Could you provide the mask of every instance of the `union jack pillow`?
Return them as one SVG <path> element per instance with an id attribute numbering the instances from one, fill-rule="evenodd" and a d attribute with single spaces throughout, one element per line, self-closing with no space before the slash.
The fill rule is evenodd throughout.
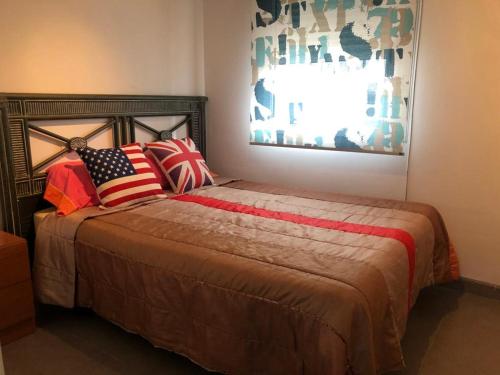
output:
<path id="1" fill-rule="evenodd" d="M 146 158 L 139 143 L 135 143 L 117 148 L 113 148 L 97 150 L 90 148 L 79 149 L 77 151 L 84 163 L 92 179 L 97 191 L 98 196 L 102 205 L 106 207 L 124 207 L 149 200 L 166 197 L 152 169 L 147 162 Z"/>
<path id="2" fill-rule="evenodd" d="M 169 182 L 174 193 L 181 194 L 198 187 L 215 184 L 208 167 L 203 157 L 196 147 L 193 141 L 189 138 L 179 139 L 149 143 L 146 143 L 146 147 L 150 150 L 160 166 L 162 171 Z"/>

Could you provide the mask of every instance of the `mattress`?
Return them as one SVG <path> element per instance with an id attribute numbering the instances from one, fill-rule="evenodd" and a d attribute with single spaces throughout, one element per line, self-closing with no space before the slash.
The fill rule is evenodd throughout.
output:
<path id="1" fill-rule="evenodd" d="M 423 286 L 451 280 L 449 242 L 440 214 L 430 206 L 404 202 L 307 192 L 239 181 L 148 204 L 135 208 L 93 217 L 88 215 L 77 224 L 76 236 L 64 235 L 74 246 L 74 262 L 52 262 L 50 258 L 41 256 L 42 262 L 36 262 L 38 293 L 43 299 L 59 290 L 75 289 L 76 305 L 90 307 L 100 315 L 130 331 L 138 333 L 156 345 L 184 355 L 206 368 L 226 373 L 340 374 L 349 373 L 371 374 L 400 369 L 404 364 L 400 343 L 411 307 Z M 72 276 L 68 267 L 60 286 L 55 285 L 53 269 L 56 263 L 76 268 Z M 70 285 L 72 277 L 77 281 L 72 287 L 60 287 Z M 42 284 L 50 278 L 50 285 Z"/>

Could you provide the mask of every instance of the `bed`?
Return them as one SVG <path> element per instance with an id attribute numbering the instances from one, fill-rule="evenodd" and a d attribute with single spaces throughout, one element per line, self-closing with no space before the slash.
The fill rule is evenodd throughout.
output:
<path id="1" fill-rule="evenodd" d="M 400 343 L 410 311 L 421 289 L 432 284 L 450 281 L 454 276 L 453 253 L 442 218 L 434 208 L 423 204 L 296 190 L 245 181 L 219 178 L 215 185 L 130 208 L 104 211 L 91 206 L 64 218 L 48 213 L 38 223 L 34 269 L 35 289 L 40 302 L 57 304 L 65 307 L 84 306 L 129 331 L 142 335 L 155 345 L 184 355 L 207 369 L 224 373 L 315 374 L 374 374 L 400 369 L 404 364 Z M 102 110 L 111 107 L 119 145 L 134 139 L 135 116 L 185 114 L 189 133 L 205 155 L 204 98 L 182 97 L 79 97 L 65 98 L 87 105 L 92 102 L 89 112 L 75 114 L 82 117 L 106 117 Z M 75 104 L 66 107 L 64 97 L 6 96 L 3 112 L 2 141 L 11 149 L 21 148 L 12 129 L 18 120 L 29 127 L 31 113 L 12 114 L 13 103 L 19 100 L 21 111 L 30 108 L 24 101 L 51 102 L 49 119 L 55 115 L 73 119 Z M 19 189 L 6 196 L 4 183 L 3 196 L 11 206 L 17 204 L 17 221 L 7 222 L 6 228 L 27 236 L 34 235 L 33 229 L 26 229 L 21 213 L 32 216 L 40 207 L 40 192 L 30 195 L 30 206 L 19 199 Z M 11 169 L 5 181 L 15 187 L 21 181 L 15 172 L 17 160 L 4 160 L 2 171 Z M 171 128 L 153 134 L 159 138 L 172 136 Z M 43 176 L 28 175 L 30 184 L 37 178 L 43 183 Z M 168 103 L 176 103 L 173 111 Z"/>

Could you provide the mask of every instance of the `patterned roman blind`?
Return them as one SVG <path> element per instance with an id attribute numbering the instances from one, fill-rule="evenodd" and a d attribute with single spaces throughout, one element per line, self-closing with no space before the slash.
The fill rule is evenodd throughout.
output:
<path id="1" fill-rule="evenodd" d="M 252 19 L 252 62 L 251 143 L 258 144 L 396 154 L 403 155 L 407 147 L 416 42 L 417 17 L 420 4 L 415 0 L 251 0 L 255 4 Z"/>

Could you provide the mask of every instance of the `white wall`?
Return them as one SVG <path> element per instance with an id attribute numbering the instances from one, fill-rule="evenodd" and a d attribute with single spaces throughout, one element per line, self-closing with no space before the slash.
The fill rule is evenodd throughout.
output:
<path id="1" fill-rule="evenodd" d="M 0 92 L 119 94 L 164 94 L 183 95 L 204 94 L 203 80 L 202 0 L 42 0 L 2 0 L 0 10 L 2 19 L 0 23 Z"/>
<path id="2" fill-rule="evenodd" d="M 464 276 L 500 285 L 500 147 L 500 44 L 497 39 L 500 34 L 500 0 L 424 0 L 421 42 L 416 87 L 415 114 L 408 184 L 409 199 L 433 204 L 443 213 L 458 251 Z M 208 142 L 209 164 L 220 173 L 255 180 L 316 189 L 394 198 L 404 198 L 406 187 L 405 159 L 400 157 L 249 146 L 250 48 L 251 0 L 205 0 L 205 59 L 206 91 L 209 98 L 208 116 L 209 126 Z"/>
<path id="3" fill-rule="evenodd" d="M 444 215 L 452 238 L 456 244 L 464 276 L 474 279 L 500 285 L 500 40 L 500 0 L 425 0 L 423 18 L 415 103 L 415 112 L 408 184 L 409 199 L 427 202 L 437 206 Z"/>
<path id="4" fill-rule="evenodd" d="M 206 93 L 209 98 L 208 113 L 208 152 L 209 164 L 220 174 L 285 185 L 287 184 L 315 190 L 327 190 L 374 196 L 404 198 L 406 187 L 406 157 L 395 156 L 281 148 L 249 145 L 250 88 L 251 76 L 250 61 L 251 57 L 250 46 L 251 41 L 250 26 L 252 0 L 206 0 L 204 10 L 205 20 L 205 61 Z"/>

